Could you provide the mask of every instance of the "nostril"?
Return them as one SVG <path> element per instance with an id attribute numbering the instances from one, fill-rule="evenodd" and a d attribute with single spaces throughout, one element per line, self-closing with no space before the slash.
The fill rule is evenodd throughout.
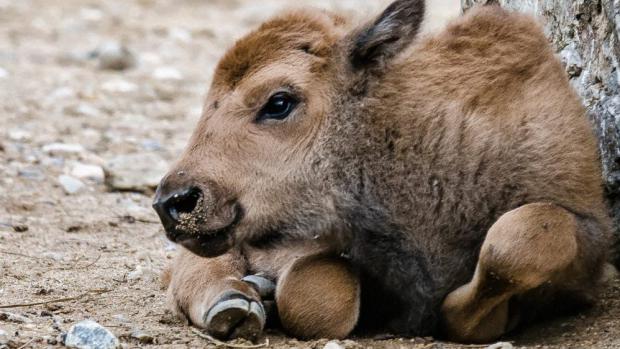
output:
<path id="1" fill-rule="evenodd" d="M 201 191 L 197 188 L 192 188 L 182 193 L 178 193 L 173 195 L 169 201 L 168 208 L 169 213 L 172 219 L 176 221 L 180 221 L 180 215 L 184 213 L 190 213 L 194 211 L 196 207 L 201 196 Z"/>

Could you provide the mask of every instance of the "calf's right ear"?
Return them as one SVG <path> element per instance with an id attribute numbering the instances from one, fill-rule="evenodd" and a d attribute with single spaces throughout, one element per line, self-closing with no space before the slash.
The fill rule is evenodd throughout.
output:
<path id="1" fill-rule="evenodd" d="M 381 70 L 391 59 L 408 46 L 416 36 L 423 21 L 425 10 L 425 0 L 396 0 L 382 14 L 371 23 L 356 31 L 348 39 L 351 43 L 349 57 L 353 69 L 374 71 Z"/>

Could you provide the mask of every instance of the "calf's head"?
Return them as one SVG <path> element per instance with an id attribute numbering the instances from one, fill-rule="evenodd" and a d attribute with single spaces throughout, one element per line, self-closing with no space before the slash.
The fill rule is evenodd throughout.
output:
<path id="1" fill-rule="evenodd" d="M 258 241 L 282 234 L 292 237 L 308 237 L 330 228 L 331 220 L 337 215 L 321 172 L 328 165 L 322 155 L 325 140 L 339 135 L 326 133 L 326 127 L 355 107 L 354 103 L 360 103 L 359 89 L 354 87 L 379 77 L 389 66 L 390 60 L 412 42 L 424 15 L 424 0 L 399 0 L 390 5 L 377 19 L 359 28 L 348 30 L 348 23 L 341 17 L 316 10 L 291 12 L 272 19 L 236 43 L 219 62 L 204 106 L 203 114 L 182 156 L 160 183 L 154 204 L 170 239 L 203 256 L 214 256 L 224 253 L 236 243 Z M 350 142 L 355 140 L 341 139 L 337 142 Z"/>

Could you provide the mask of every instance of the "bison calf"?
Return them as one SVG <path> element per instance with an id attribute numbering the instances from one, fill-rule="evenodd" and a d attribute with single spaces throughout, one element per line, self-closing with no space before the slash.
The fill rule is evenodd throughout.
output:
<path id="1" fill-rule="evenodd" d="M 545 309 L 592 298 L 609 246 L 610 225 L 604 203 L 595 140 L 583 110 L 538 24 L 533 19 L 492 6 L 473 9 L 439 33 L 424 37 L 417 34 L 425 13 L 423 0 L 397 0 L 371 22 L 357 28 L 338 15 L 315 10 L 293 11 L 277 16 L 237 42 L 220 61 L 198 125 L 182 157 L 161 183 L 154 203 L 170 239 L 193 253 L 184 250 L 171 271 L 169 293 L 178 312 L 219 337 L 256 336 L 266 322 L 260 294 L 269 294 L 266 279 L 276 280 L 275 299 L 282 326 L 298 337 L 344 337 L 357 328 L 406 335 L 434 334 L 465 342 L 491 341 Z M 261 272 L 265 278 L 255 277 L 241 281 L 244 276 Z"/>

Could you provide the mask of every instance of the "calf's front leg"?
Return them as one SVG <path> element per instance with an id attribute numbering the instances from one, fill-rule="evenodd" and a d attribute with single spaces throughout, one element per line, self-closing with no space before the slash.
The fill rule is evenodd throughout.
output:
<path id="1" fill-rule="evenodd" d="M 221 256 L 213 258 L 204 258 L 197 256 L 182 248 L 165 278 L 168 284 L 168 299 L 172 309 L 181 317 L 198 327 L 206 329 L 210 334 L 221 339 L 238 338 L 254 339 L 262 332 L 266 318 L 265 312 L 259 295 L 255 289 L 247 283 L 240 280 L 245 276 L 247 267 L 245 259 L 239 252 L 234 250 Z"/>

